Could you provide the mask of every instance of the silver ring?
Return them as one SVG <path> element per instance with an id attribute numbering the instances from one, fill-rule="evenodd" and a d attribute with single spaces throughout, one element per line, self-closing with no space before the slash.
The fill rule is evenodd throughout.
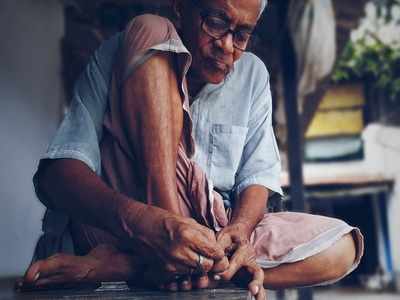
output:
<path id="1" fill-rule="evenodd" d="M 198 254 L 197 268 L 196 273 L 203 274 L 204 274 L 203 263 L 205 259 L 203 255 Z"/>

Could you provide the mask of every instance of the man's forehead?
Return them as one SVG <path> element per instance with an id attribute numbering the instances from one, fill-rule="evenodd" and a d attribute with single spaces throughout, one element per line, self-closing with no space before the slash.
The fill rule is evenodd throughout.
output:
<path id="1" fill-rule="evenodd" d="M 241 21 L 250 25 L 252 24 L 255 25 L 257 21 L 260 12 L 261 4 L 260 0 L 199 0 L 210 8 L 218 10 L 222 12 L 232 19 L 237 19 Z"/>

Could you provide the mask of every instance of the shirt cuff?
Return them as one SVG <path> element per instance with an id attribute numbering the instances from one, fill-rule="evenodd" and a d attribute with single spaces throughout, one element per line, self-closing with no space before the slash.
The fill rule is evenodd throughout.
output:
<path id="1" fill-rule="evenodd" d="M 63 145 L 63 147 L 50 148 L 41 158 L 41 160 L 50 159 L 75 159 L 81 161 L 87 165 L 91 170 L 99 174 L 101 168 L 91 159 L 89 154 L 88 156 L 85 151 L 77 150 L 78 149 L 86 149 L 85 145 L 81 144 L 77 145 L 76 143 L 72 145 Z"/>
<path id="2" fill-rule="evenodd" d="M 262 176 L 252 176 L 247 178 L 242 181 L 235 187 L 234 191 L 235 199 L 239 199 L 240 194 L 247 188 L 250 186 L 255 185 L 260 185 L 265 187 L 273 193 L 277 193 L 281 196 L 284 196 L 283 191 L 281 187 L 280 180 L 279 178 L 270 178 Z"/>

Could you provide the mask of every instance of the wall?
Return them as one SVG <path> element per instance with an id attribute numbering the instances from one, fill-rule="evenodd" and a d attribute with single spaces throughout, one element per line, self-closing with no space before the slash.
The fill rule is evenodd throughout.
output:
<path id="1" fill-rule="evenodd" d="M 400 236 L 399 232 L 400 226 L 400 145 L 400 127 L 385 126 L 376 124 L 370 124 L 365 130 L 363 136 L 364 140 L 367 143 L 370 155 L 368 170 L 374 170 L 389 178 L 393 178 L 395 183 L 391 197 L 388 204 L 388 217 L 393 259 L 394 268 L 398 276 L 399 284 L 400 282 Z"/>
<path id="2" fill-rule="evenodd" d="M 21 275 L 30 261 L 34 246 L 40 232 L 41 218 L 44 209 L 35 197 L 31 180 L 41 154 L 45 151 L 48 141 L 55 132 L 59 119 L 61 103 L 63 99 L 61 81 L 60 40 L 63 34 L 63 14 L 61 1 L 53 0 L 0 0 L 0 122 L 0 277 Z"/>

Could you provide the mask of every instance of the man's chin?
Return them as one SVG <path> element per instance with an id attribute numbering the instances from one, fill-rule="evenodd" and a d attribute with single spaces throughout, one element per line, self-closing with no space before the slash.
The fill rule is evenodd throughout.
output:
<path id="1" fill-rule="evenodd" d="M 218 72 L 208 73 L 207 71 L 207 73 L 203 75 L 206 82 L 209 83 L 214 84 L 218 84 L 222 83 L 225 79 L 227 74 L 223 72 Z"/>

